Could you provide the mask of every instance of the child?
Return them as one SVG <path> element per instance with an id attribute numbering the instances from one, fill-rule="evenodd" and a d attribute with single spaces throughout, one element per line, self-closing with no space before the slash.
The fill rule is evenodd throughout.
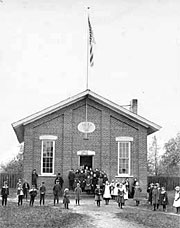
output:
<path id="1" fill-rule="evenodd" d="M 114 186 L 113 195 L 113 199 L 116 200 L 117 200 L 118 191 L 118 187 L 117 187 L 119 184 L 117 180 L 116 179 Z"/>
<path id="2" fill-rule="evenodd" d="M 163 211 L 166 212 L 166 207 L 168 203 L 168 198 L 166 190 L 165 192 L 165 187 L 161 187 L 161 190 L 159 196 L 159 204 L 163 206 Z"/>
<path id="3" fill-rule="evenodd" d="M 23 189 L 21 183 L 19 183 L 18 186 L 17 190 L 18 202 L 18 206 L 21 205 L 22 205 L 23 201 L 23 197 L 24 193 L 23 195 Z"/>
<path id="4" fill-rule="evenodd" d="M 77 183 L 77 186 L 74 191 L 75 192 L 75 196 L 76 206 L 77 204 L 80 205 L 80 200 L 82 192 L 82 190 L 79 183 Z"/>
<path id="5" fill-rule="evenodd" d="M 45 198 L 46 188 L 44 184 L 44 183 L 43 181 L 40 187 L 40 205 L 41 207 L 41 203 L 42 201 L 44 206 L 45 202 Z"/>
<path id="6" fill-rule="evenodd" d="M 121 183 L 119 184 L 118 185 L 118 192 L 117 201 L 118 205 L 122 210 L 122 205 L 124 205 L 124 197 L 125 193 L 123 184 Z"/>
<path id="7" fill-rule="evenodd" d="M 123 179 L 122 186 L 124 189 L 124 201 L 123 205 L 125 205 L 125 201 L 128 200 L 128 194 L 129 184 L 126 179 L 124 181 Z"/>
<path id="8" fill-rule="evenodd" d="M 21 179 L 18 179 L 18 181 L 16 185 L 17 190 L 20 185 L 22 186 L 22 184 Z"/>
<path id="9" fill-rule="evenodd" d="M 113 179 L 110 184 L 110 193 L 113 200 L 114 198 L 114 192 L 115 184 Z"/>
<path id="10" fill-rule="evenodd" d="M 33 186 L 32 184 L 32 188 L 29 190 L 30 198 L 30 204 L 28 205 L 33 206 L 35 198 L 37 195 L 37 189 L 34 184 Z"/>
<path id="11" fill-rule="evenodd" d="M 155 212 L 157 208 L 158 210 L 159 202 L 159 190 L 157 184 L 155 184 L 153 189 L 152 192 L 152 199 L 153 209 Z"/>
<path id="12" fill-rule="evenodd" d="M 6 205 L 5 206 L 7 205 L 7 198 L 9 194 L 9 188 L 7 184 L 7 181 L 4 181 L 4 185 L 1 190 L 2 202 L 2 206 Z"/>
<path id="13" fill-rule="evenodd" d="M 90 194 L 91 190 L 92 183 L 92 179 L 91 179 L 90 175 L 88 175 L 86 181 L 85 188 L 85 192 L 86 190 L 87 194 Z"/>
<path id="14" fill-rule="evenodd" d="M 28 182 L 25 180 L 25 183 L 24 181 L 22 188 L 23 186 L 23 191 L 24 197 L 26 200 L 27 202 L 27 198 L 30 187 Z"/>
<path id="15" fill-rule="evenodd" d="M 141 197 L 141 193 L 142 189 L 140 187 L 139 182 L 136 182 L 136 184 L 134 190 L 134 199 L 136 202 L 136 206 L 138 206 L 140 202 Z"/>
<path id="16" fill-rule="evenodd" d="M 95 190 L 95 201 L 97 201 L 97 206 L 100 207 L 100 201 L 102 201 L 102 189 L 100 189 L 100 185 L 97 185 L 97 188 Z"/>
<path id="17" fill-rule="evenodd" d="M 108 181 L 106 181 L 105 185 L 105 189 L 103 197 L 105 201 L 105 205 L 108 205 L 109 203 L 110 197 L 111 199 L 110 190 L 110 185 Z"/>
<path id="18" fill-rule="evenodd" d="M 61 191 L 61 187 L 59 183 L 59 180 L 56 180 L 56 183 L 53 188 L 54 202 L 54 207 L 55 205 L 56 200 L 58 205 L 59 203 L 59 199 Z"/>
<path id="19" fill-rule="evenodd" d="M 70 198 L 69 193 L 69 189 L 67 188 L 65 188 L 63 197 L 63 201 L 65 209 L 69 209 L 69 202 L 70 204 L 69 196 Z"/>
<path id="20" fill-rule="evenodd" d="M 149 187 L 147 189 L 148 197 L 148 201 L 151 206 L 152 206 L 152 192 L 154 185 L 153 183 L 150 183 Z"/>
<path id="21" fill-rule="evenodd" d="M 178 186 L 176 186 L 175 190 L 175 194 L 174 199 L 173 206 L 176 207 L 176 213 L 178 214 L 180 211 L 180 187 Z"/>
<path id="22" fill-rule="evenodd" d="M 159 195 L 160 193 L 160 189 L 161 191 L 160 184 L 158 183 L 156 183 L 158 191 Z M 157 206 L 157 210 L 159 207 L 159 201 L 158 199 Z"/>

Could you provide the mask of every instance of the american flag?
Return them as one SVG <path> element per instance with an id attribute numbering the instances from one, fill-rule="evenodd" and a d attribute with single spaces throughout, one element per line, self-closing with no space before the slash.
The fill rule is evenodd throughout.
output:
<path id="1" fill-rule="evenodd" d="M 90 54 L 90 66 L 92 67 L 94 64 L 94 59 L 93 61 L 94 56 L 93 51 L 93 44 L 95 44 L 95 41 L 92 28 L 89 17 L 88 18 L 89 32 L 89 38 L 90 50 L 89 48 Z"/>

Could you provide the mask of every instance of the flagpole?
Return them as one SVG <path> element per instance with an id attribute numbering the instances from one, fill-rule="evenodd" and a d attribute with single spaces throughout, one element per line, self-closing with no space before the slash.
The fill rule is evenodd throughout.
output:
<path id="1" fill-rule="evenodd" d="M 88 85 L 89 77 L 89 29 L 87 24 L 87 73 L 86 77 L 87 75 L 86 80 L 86 88 L 88 91 L 89 83 Z M 87 15 L 89 19 L 89 11 L 90 7 L 87 7 Z"/>
<path id="2" fill-rule="evenodd" d="M 89 30 L 88 19 L 87 21 L 87 70 L 86 74 L 87 72 L 86 79 L 86 90 L 88 90 L 89 84 L 88 86 L 89 76 Z M 88 112 L 87 107 L 87 99 L 86 97 L 85 110 L 85 121 L 87 125 L 87 110 Z M 89 11 L 90 7 L 87 7 L 87 20 L 89 17 Z M 88 135 L 86 132 L 84 135 L 84 139 L 86 140 L 88 139 Z"/>

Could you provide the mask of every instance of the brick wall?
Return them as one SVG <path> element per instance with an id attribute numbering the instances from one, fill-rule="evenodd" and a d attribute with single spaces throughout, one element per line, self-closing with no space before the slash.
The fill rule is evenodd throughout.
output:
<path id="1" fill-rule="evenodd" d="M 117 174 L 117 161 L 118 155 L 116 137 L 123 136 L 133 137 L 131 160 L 132 171 L 131 175 L 138 178 L 145 192 L 146 189 L 147 179 L 146 156 L 147 158 L 147 132 L 145 128 L 119 114 L 89 99 L 87 101 L 88 121 L 95 123 L 96 128 L 94 132 L 88 135 L 88 140 L 84 140 L 84 134 L 78 131 L 77 127 L 79 123 L 85 121 L 85 110 L 86 112 L 85 100 L 77 102 L 77 103 L 42 118 L 26 126 L 25 127 L 25 140 L 24 163 L 24 178 L 31 182 L 31 173 L 33 168 L 37 169 L 39 175 L 41 172 L 41 142 L 38 137 L 41 135 L 55 135 L 59 138 L 56 140 L 55 155 L 55 175 L 59 172 L 62 174 L 65 181 L 65 186 L 68 186 L 67 174 L 70 168 L 78 169 L 78 160 L 77 151 L 82 150 L 88 150 L 95 151 L 94 162 L 94 168 L 98 167 L 106 171 L 111 181 Z M 40 176 L 38 182 L 45 180 L 48 189 L 52 189 L 53 181 L 55 177 L 46 177 Z"/>

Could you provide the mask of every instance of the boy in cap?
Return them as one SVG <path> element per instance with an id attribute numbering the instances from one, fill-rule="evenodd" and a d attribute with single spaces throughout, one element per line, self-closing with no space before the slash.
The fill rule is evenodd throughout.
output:
<path id="1" fill-rule="evenodd" d="M 59 199 L 61 191 L 61 186 L 58 179 L 57 178 L 56 183 L 53 188 L 54 202 L 54 207 L 56 202 L 56 200 L 58 205 L 59 203 Z"/>
<path id="2" fill-rule="evenodd" d="M 41 202 L 42 202 L 44 206 L 45 202 L 45 198 L 46 188 L 44 184 L 44 183 L 43 181 L 40 187 L 40 205 L 41 207 Z"/>
<path id="3" fill-rule="evenodd" d="M 7 184 L 7 181 L 4 181 L 4 185 L 3 185 L 1 190 L 2 202 L 2 206 L 6 206 L 7 204 L 7 198 L 9 194 L 9 188 Z"/>

